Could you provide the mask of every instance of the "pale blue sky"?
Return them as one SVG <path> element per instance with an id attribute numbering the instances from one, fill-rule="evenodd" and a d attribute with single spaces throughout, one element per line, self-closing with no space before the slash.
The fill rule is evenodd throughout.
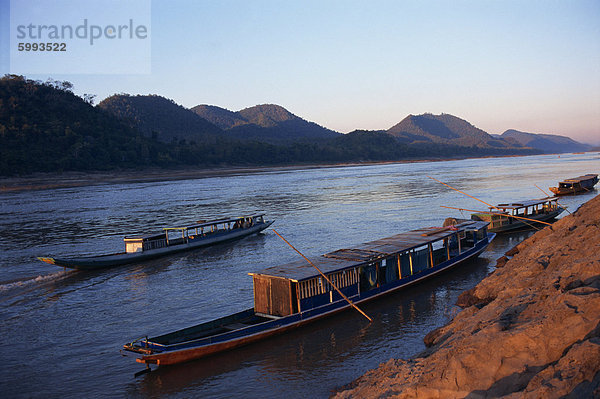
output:
<path id="1" fill-rule="evenodd" d="M 501 133 L 507 129 L 566 135 L 585 142 L 600 143 L 600 0 L 492 1 L 488 0 L 440 1 L 258 1 L 176 0 L 151 2 L 151 73 L 143 75 L 88 75 L 78 74 L 26 75 L 33 79 L 71 80 L 77 94 L 92 93 L 100 100 L 115 93 L 159 94 L 187 107 L 210 104 L 236 110 L 262 103 L 275 103 L 306 119 L 341 132 L 357 129 L 387 129 L 409 114 L 449 113 L 465 119 L 489 133 Z M 7 4 L 4 0 L 1 65 L 3 74 L 8 72 L 6 14 Z"/>

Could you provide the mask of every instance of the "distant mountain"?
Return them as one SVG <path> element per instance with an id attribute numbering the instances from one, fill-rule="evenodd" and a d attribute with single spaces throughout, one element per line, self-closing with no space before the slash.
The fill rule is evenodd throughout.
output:
<path id="1" fill-rule="evenodd" d="M 387 130 L 387 133 L 393 135 L 401 142 L 408 144 L 439 143 L 460 146 L 472 146 L 484 148 L 522 148 L 523 146 L 516 142 L 507 141 L 502 138 L 494 137 L 464 120 L 448 114 L 435 115 L 431 114 L 425 114 L 421 115 L 410 115 L 394 126 Z"/>
<path id="2" fill-rule="evenodd" d="M 294 141 L 327 139 L 339 137 L 341 134 L 321 126 L 315 123 L 307 121 L 293 114 L 281 106 L 272 104 L 262 104 L 235 112 L 209 105 L 199 105 L 191 109 L 198 115 L 225 130 L 227 137 L 244 140 L 262 141 L 272 143 L 290 142 Z"/>
<path id="3" fill-rule="evenodd" d="M 570 138 L 565 136 L 545 134 L 538 134 L 522 132 L 510 129 L 501 134 L 502 138 L 515 140 L 524 146 L 531 147 L 547 153 L 558 153 L 573 152 L 590 151 L 593 147 L 589 145 L 580 143 Z"/>
<path id="4" fill-rule="evenodd" d="M 172 100 L 156 95 L 139 95 L 133 96 L 120 94 L 109 97 L 97 105 L 99 107 L 128 122 L 147 137 L 152 137 L 162 142 L 169 143 L 176 141 L 201 142 L 222 134 L 222 130 L 217 126 L 201 117 L 194 112 L 176 103 Z"/>

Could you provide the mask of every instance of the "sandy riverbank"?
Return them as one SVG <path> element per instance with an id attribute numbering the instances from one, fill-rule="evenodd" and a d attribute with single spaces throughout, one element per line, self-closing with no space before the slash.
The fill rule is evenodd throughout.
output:
<path id="1" fill-rule="evenodd" d="M 585 204 L 575 213 L 538 232 L 520 244 L 499 260 L 496 270 L 473 289 L 459 296 L 459 305 L 464 308 L 450 323 L 429 333 L 424 339 L 428 349 L 410 359 L 393 359 L 368 372 L 338 392 L 336 398 L 532 398 L 600 398 L 600 195 Z"/>

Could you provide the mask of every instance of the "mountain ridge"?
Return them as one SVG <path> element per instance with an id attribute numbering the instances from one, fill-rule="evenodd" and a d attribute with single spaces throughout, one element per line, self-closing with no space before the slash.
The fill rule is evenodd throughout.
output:
<path id="1" fill-rule="evenodd" d="M 203 104 L 190 108 L 201 117 L 223 129 L 228 137 L 245 140 L 262 140 L 272 143 L 314 139 L 319 140 L 339 137 L 341 134 L 299 117 L 281 106 L 274 104 L 260 104 L 237 111 L 231 111 L 224 108 Z"/>
<path id="2" fill-rule="evenodd" d="M 513 129 L 508 129 L 499 136 L 506 139 L 509 138 L 518 142 L 524 146 L 531 147 L 547 153 L 583 152 L 592 150 L 593 146 L 581 143 L 566 136 L 558 135 L 532 133 L 524 132 Z"/>
<path id="3" fill-rule="evenodd" d="M 401 121 L 387 130 L 386 132 L 397 138 L 400 142 L 407 143 L 435 143 L 465 146 L 502 148 L 522 148 L 523 146 L 517 143 L 507 141 L 502 138 L 496 138 L 481 129 L 477 128 L 467 121 L 449 114 L 444 114 L 436 115 L 429 113 L 418 115 L 409 115 Z"/>

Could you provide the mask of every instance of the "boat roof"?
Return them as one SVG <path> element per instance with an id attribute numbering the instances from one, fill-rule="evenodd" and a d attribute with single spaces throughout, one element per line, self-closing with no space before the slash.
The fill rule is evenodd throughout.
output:
<path id="1" fill-rule="evenodd" d="M 357 245 L 350 248 L 341 249 L 316 257 L 310 258 L 311 262 L 325 274 L 351 268 L 364 263 L 389 256 L 396 253 L 412 249 L 451 236 L 459 230 L 476 230 L 486 226 L 489 222 L 477 221 L 466 221 L 454 226 L 441 228 L 437 227 L 423 228 L 402 233 L 389 237 Z M 249 275 L 263 275 L 288 279 L 294 281 L 306 280 L 320 275 L 314 267 L 304 260 L 300 260 L 289 263 L 266 268 L 257 272 L 249 273 Z"/>
<path id="2" fill-rule="evenodd" d="M 258 214 L 253 214 L 235 217 L 211 220 L 202 220 L 192 224 L 175 227 L 167 227 L 163 228 L 163 231 L 179 230 L 179 231 L 206 227 L 221 224 L 229 223 L 238 221 L 242 219 L 249 218 L 256 218 L 261 217 L 265 215 L 263 212 Z M 126 239 L 149 239 L 164 236 L 164 233 L 160 234 L 153 233 L 155 234 L 141 235 L 133 235 L 124 238 Z"/>
<path id="3" fill-rule="evenodd" d="M 597 174 L 589 174 L 581 176 L 574 178 L 566 179 L 563 181 L 561 181 L 561 183 L 564 182 L 574 183 L 583 181 L 587 180 L 592 179 L 598 176 Z"/>
<path id="4" fill-rule="evenodd" d="M 496 208 L 507 209 L 513 209 L 520 208 L 537 205 L 546 203 L 552 201 L 557 201 L 559 197 L 547 197 L 547 198 L 527 200 L 517 202 L 509 203 L 502 203 L 497 205 Z"/>
<path id="5" fill-rule="evenodd" d="M 263 214 L 254 214 L 252 215 L 239 216 L 237 217 L 220 219 L 205 221 L 203 220 L 193 224 L 176 227 L 168 227 L 162 229 L 164 230 L 181 230 L 192 229 L 210 226 L 227 223 L 235 222 L 242 219 L 249 218 L 256 218 L 265 215 Z"/>

